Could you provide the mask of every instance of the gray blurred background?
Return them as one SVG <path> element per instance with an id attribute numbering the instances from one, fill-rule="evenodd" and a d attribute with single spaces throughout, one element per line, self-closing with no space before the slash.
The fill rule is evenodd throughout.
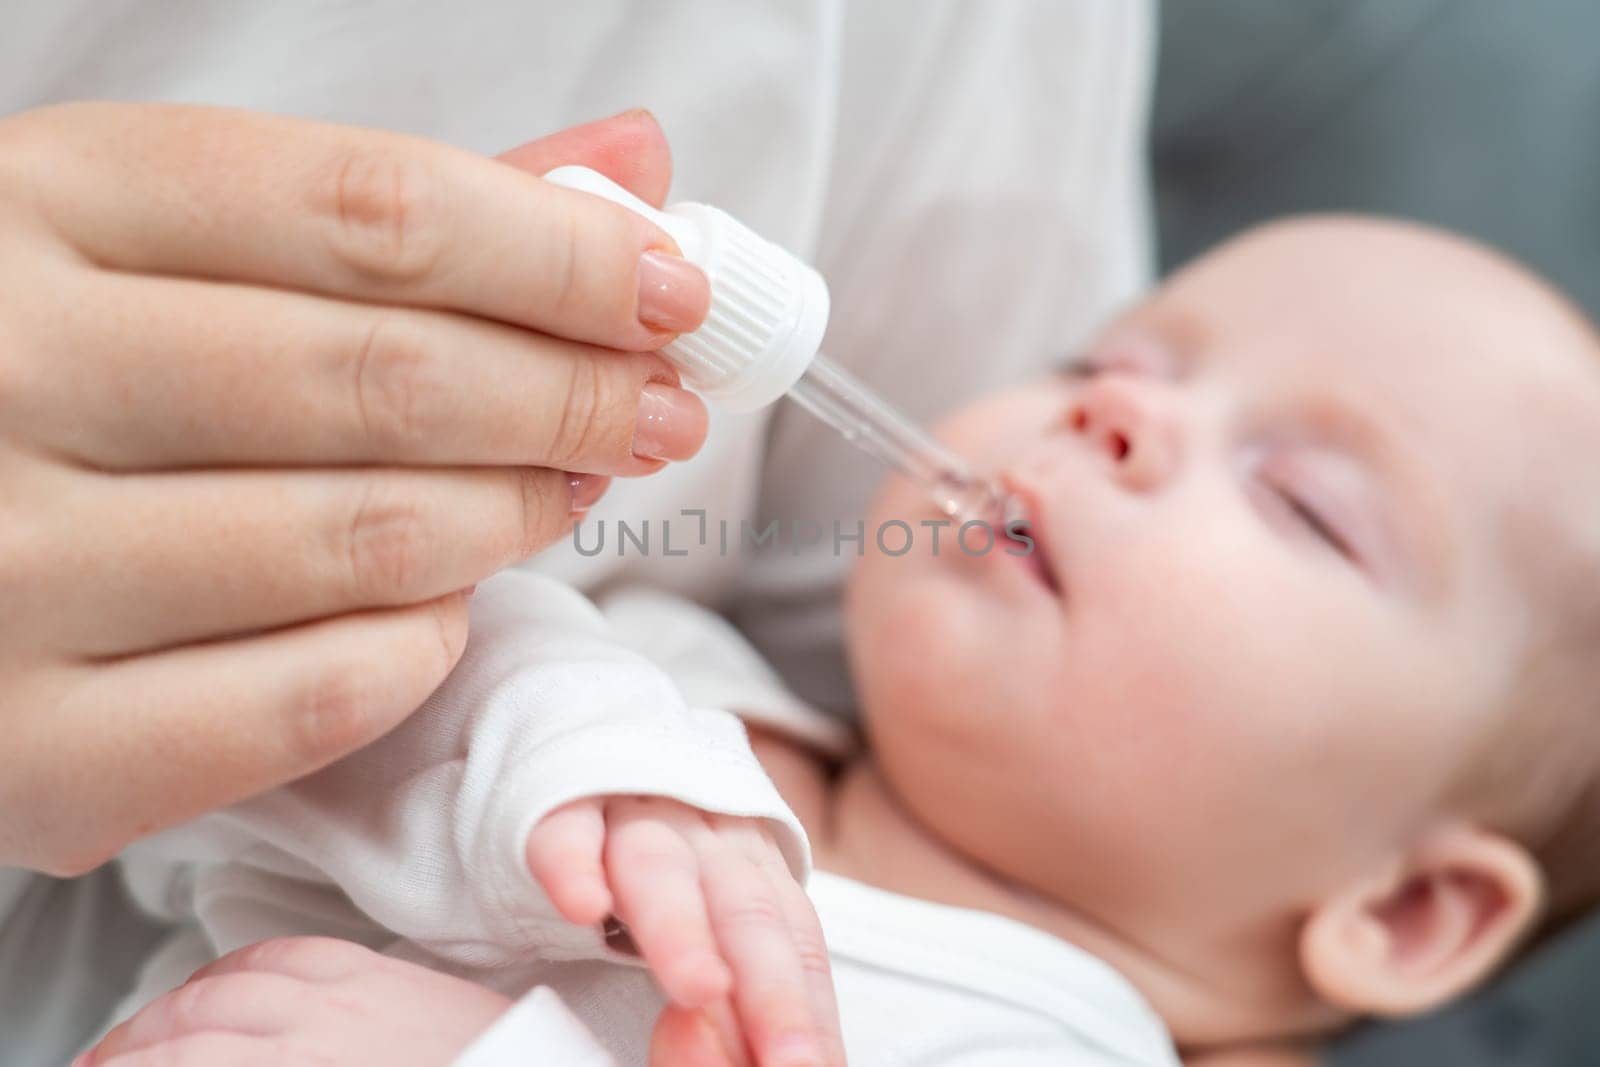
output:
<path id="1" fill-rule="evenodd" d="M 1244 227 L 1286 213 L 1333 210 L 1370 212 L 1416 219 L 1477 236 L 1528 263 L 1600 317 L 1600 0 L 1165 0 L 1154 122 L 1154 162 L 1163 269 L 1169 269 Z M 1501 982 L 1460 1006 L 1408 1025 L 1367 1028 L 1329 1051 L 1333 1067 L 1576 1067 L 1600 1066 L 1600 925 L 1598 916 L 1539 953 Z"/>

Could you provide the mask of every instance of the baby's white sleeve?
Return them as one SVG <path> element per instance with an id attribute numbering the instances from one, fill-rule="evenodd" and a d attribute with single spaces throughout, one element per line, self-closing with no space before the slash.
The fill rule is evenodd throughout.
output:
<path id="1" fill-rule="evenodd" d="M 564 585 L 524 572 L 507 572 L 481 584 L 471 604 L 472 635 L 459 665 L 419 711 L 391 734 L 323 771 L 178 830 L 191 859 L 206 852 L 205 836 L 230 859 L 284 878 L 332 882 L 376 923 L 442 957 L 473 966 L 499 966 L 537 953 L 543 959 L 591 958 L 605 953 L 600 932 L 563 921 L 524 866 L 524 844 L 535 823 L 558 806 L 582 797 L 632 793 L 669 797 L 703 810 L 768 820 L 796 879 L 808 878 L 811 858 L 803 831 L 752 753 L 741 722 L 725 711 L 691 707 L 660 668 L 614 641 L 592 603 Z M 208 925 L 229 910 L 196 905 Z"/>
<path id="2" fill-rule="evenodd" d="M 852 728 L 799 699 L 730 622 L 692 601 L 653 589 L 622 586 L 601 599 L 600 606 L 612 636 L 662 668 L 692 706 L 718 708 L 737 714 L 743 722 L 771 729 L 830 759 L 841 760 L 855 752 L 860 742 Z"/>
<path id="3" fill-rule="evenodd" d="M 525 1067 L 531 1063 L 560 1064 L 564 1067 L 615 1067 L 615 1060 L 558 996 L 549 987 L 537 987 L 519 1000 L 457 1057 L 452 1067 Z"/>

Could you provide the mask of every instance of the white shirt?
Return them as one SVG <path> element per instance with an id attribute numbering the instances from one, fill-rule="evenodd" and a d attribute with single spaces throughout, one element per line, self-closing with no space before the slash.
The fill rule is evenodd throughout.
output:
<path id="1" fill-rule="evenodd" d="M 985 389 L 1043 373 L 1148 282 L 1150 263 L 1143 136 L 1153 44 L 1152 0 L 1035 0 L 1002 4 L 955 0 L 811 0 L 507 2 L 466 4 L 332 2 L 120 4 L 67 0 L 13 10 L 0 37 L 0 113 L 81 97 L 234 105 L 420 134 L 488 154 L 573 123 L 644 105 L 659 118 L 675 154 L 672 198 L 709 201 L 815 264 L 829 283 L 833 308 L 824 350 L 915 418 L 930 419 Z M 786 404 L 746 417 L 717 414 L 702 454 L 655 477 L 615 483 L 592 517 L 659 523 L 688 507 L 727 517 L 854 523 L 883 473 L 803 412 Z M 785 545 L 750 559 L 703 550 L 679 557 L 604 554 L 587 559 L 563 546 L 533 564 L 589 591 L 606 582 L 642 581 L 740 612 L 740 623 L 804 697 L 847 708 L 835 593 L 846 563 L 828 543 L 794 554 Z"/>
<path id="2" fill-rule="evenodd" d="M 708 200 L 815 263 L 829 282 L 835 310 L 824 347 L 910 414 L 926 419 L 984 388 L 1039 373 L 1145 285 L 1150 268 L 1143 138 L 1153 47 L 1153 0 L 1040 0 L 1003 4 L 956 0 L 792 0 L 712 2 L 486 0 L 468 5 L 334 0 L 285 0 L 272 4 L 55 2 L 11 10 L 0 38 L 0 115 L 66 99 L 172 100 L 246 107 L 410 132 L 491 154 L 556 128 L 640 105 L 653 109 L 673 145 L 676 167 L 673 198 Z M 702 455 L 651 478 L 614 484 L 593 519 L 661 520 L 700 507 L 711 517 L 853 522 L 879 474 L 801 412 L 782 408 L 739 418 L 716 416 Z M 792 554 L 785 545 L 744 558 L 701 550 L 687 557 L 583 556 L 561 545 L 531 563 L 588 588 L 639 579 L 729 609 L 800 693 L 835 710 L 847 707 L 836 589 L 845 564 L 827 543 Z M 33 1019 L 7 1019 L 1 1007 L 0 1058 L 25 1063 L 17 1044 Z M 62 932 L 61 974 L 93 971 L 97 960 Z M 5 923 L 51 923 L 49 900 Z M 65 1048 L 44 1037 L 25 1048 Z"/>

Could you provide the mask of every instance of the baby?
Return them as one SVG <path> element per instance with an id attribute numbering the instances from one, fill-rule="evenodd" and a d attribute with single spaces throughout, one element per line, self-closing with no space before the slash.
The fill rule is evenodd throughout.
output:
<path id="1" fill-rule="evenodd" d="M 363 911 L 429 960 L 509 991 L 553 988 L 618 1063 L 639 1063 L 663 998 L 604 914 L 617 914 L 674 1003 L 755 999 L 749 952 L 724 940 L 727 885 L 694 857 L 696 835 L 742 836 L 753 866 L 807 883 L 831 955 L 845 1051 L 862 1064 L 1170 1064 L 1186 1054 L 1327 1033 L 1358 1017 L 1410 1015 L 1453 999 L 1600 896 L 1600 667 L 1600 340 L 1578 312 L 1524 270 L 1473 244 L 1414 226 L 1332 217 L 1255 230 L 1192 265 L 1113 325 L 1058 378 L 982 398 L 944 423 L 942 437 L 1003 480 L 1027 507 L 1034 553 L 934 551 L 926 538 L 898 558 L 867 551 L 848 585 L 848 645 L 869 745 L 860 749 L 782 690 L 717 621 L 666 598 L 622 597 L 582 624 L 594 647 L 485 583 L 491 634 L 543 633 L 538 672 L 489 637 L 420 714 L 388 740 L 236 818 L 232 828 L 295 858 L 266 864 L 272 891 L 239 891 L 242 849 L 214 843 L 213 903 L 196 907 L 194 845 L 185 845 L 184 907 L 210 931 L 201 958 L 252 937 L 355 929 L 337 893 L 277 924 L 259 918 L 286 879 L 313 886 L 323 872 Z M 412 915 L 369 876 L 340 875 L 338 856 L 362 849 L 403 865 L 408 848 L 432 850 L 426 864 L 495 888 L 479 905 L 438 890 Z M 498 719 L 558 721 L 587 691 L 659 669 L 673 684 L 629 683 L 577 728 L 530 741 L 470 726 L 498 701 L 520 711 Z M 425 779 L 455 823 L 398 837 L 381 797 Z M 596 725 L 617 747 L 602 782 L 562 742 Z M 628 852 L 617 839 L 641 825 L 638 804 L 658 803 L 641 824 L 682 827 L 672 846 Z M 746 773 L 740 741 L 714 713 L 736 712 L 787 810 Z M 927 506 L 908 485 L 890 483 L 871 521 L 922 518 Z M 474 851 L 507 819 L 506 843 L 534 874 Z M 679 899 L 693 923 L 663 929 L 649 886 Z M 323 849 L 321 830 L 364 804 L 370 817 Z M 171 853 L 142 899 L 173 890 Z M 485 1035 L 483 1046 L 506 1042 L 515 1011 Z M 792 1062 L 752 1037 L 758 1063 Z M 668 799 L 652 803 L 605 799 L 640 792 Z M 719 738 L 693 757 L 697 729 Z"/>

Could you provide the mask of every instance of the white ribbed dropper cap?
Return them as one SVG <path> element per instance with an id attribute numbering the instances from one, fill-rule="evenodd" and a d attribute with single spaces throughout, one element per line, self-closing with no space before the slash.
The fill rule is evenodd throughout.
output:
<path id="1" fill-rule="evenodd" d="M 657 210 L 593 169 L 569 165 L 543 175 L 546 181 L 603 197 L 644 216 L 670 234 L 686 258 L 707 273 L 711 292 L 710 310 L 700 329 L 680 336 L 660 351 L 683 373 L 689 384 L 728 411 L 751 411 L 777 401 L 803 375 L 819 349 L 829 314 L 829 295 L 823 279 L 814 269 L 720 210 L 704 204 L 688 202 Z"/>

